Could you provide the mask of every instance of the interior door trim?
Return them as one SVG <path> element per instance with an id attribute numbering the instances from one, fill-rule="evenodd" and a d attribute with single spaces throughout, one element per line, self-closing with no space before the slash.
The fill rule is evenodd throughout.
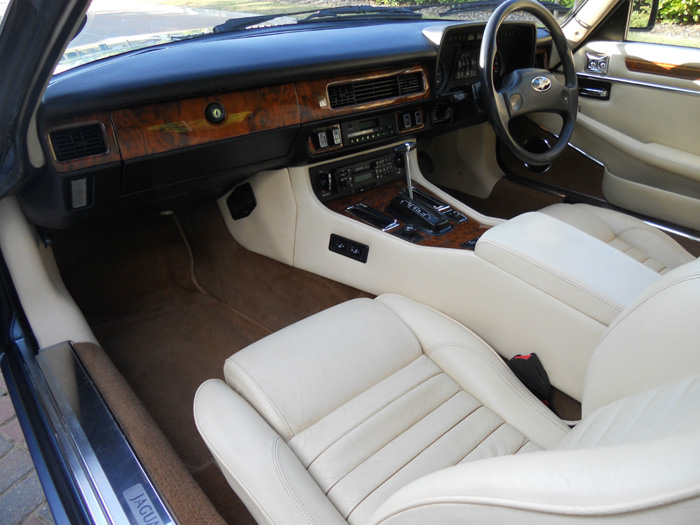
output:
<path id="1" fill-rule="evenodd" d="M 694 81 L 700 80 L 700 67 L 685 65 L 676 65 L 672 64 L 655 62 L 637 58 L 627 57 L 625 60 L 625 65 L 629 71 L 651 74 Z"/>
<path id="2" fill-rule="evenodd" d="M 649 88 L 682 93 L 696 96 L 700 96 L 700 91 L 676 87 L 674 86 L 667 86 L 650 82 L 613 77 L 607 76 L 603 77 L 579 72 L 578 76 L 592 79 L 609 81 L 610 82 L 615 82 L 640 86 Z"/>

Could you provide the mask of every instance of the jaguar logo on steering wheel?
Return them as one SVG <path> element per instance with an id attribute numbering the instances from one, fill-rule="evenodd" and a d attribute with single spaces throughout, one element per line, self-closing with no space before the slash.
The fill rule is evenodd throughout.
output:
<path id="1" fill-rule="evenodd" d="M 533 79 L 531 83 L 532 87 L 535 91 L 542 92 L 548 91 L 551 87 L 551 81 L 546 77 L 542 76 L 538 76 Z"/>

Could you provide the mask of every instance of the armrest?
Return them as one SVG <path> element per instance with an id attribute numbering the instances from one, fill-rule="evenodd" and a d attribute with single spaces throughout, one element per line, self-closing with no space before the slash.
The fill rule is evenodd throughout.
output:
<path id="1" fill-rule="evenodd" d="M 487 231 L 477 243 L 475 251 L 478 256 L 514 276 L 608 326 L 622 309 L 660 277 L 657 273 L 602 241 L 550 216 L 535 212 L 521 215 Z"/>

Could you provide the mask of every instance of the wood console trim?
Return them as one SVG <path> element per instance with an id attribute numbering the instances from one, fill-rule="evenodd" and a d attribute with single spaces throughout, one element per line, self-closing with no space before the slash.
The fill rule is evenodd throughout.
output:
<path id="1" fill-rule="evenodd" d="M 299 109 L 293 84 L 285 84 L 277 86 L 149 105 L 113 111 L 112 115 L 119 145 L 124 160 L 145 156 L 268 130 L 272 130 L 299 124 Z M 205 108 L 214 101 L 222 104 L 228 115 L 222 124 L 212 124 L 205 117 Z"/>
<path id="2" fill-rule="evenodd" d="M 346 207 L 362 202 L 378 210 L 384 212 L 393 198 L 406 186 L 405 180 L 397 180 L 374 188 L 368 191 L 351 195 L 328 201 L 325 204 L 330 210 L 358 221 L 364 223 L 346 211 Z M 455 227 L 452 231 L 442 235 L 433 236 L 421 233 L 422 237 L 415 245 L 445 248 L 464 249 L 464 243 L 474 239 L 488 230 L 489 226 L 480 223 L 473 218 L 469 218 L 467 222 L 459 223 L 450 222 Z M 423 190 L 439 200 L 441 199 L 420 185 L 415 185 Z M 400 220 L 401 226 L 388 234 L 391 234 L 402 229 L 405 224 Z"/>
<path id="3" fill-rule="evenodd" d="M 633 58 L 625 58 L 625 65 L 629 71 L 652 74 L 663 76 L 695 81 L 700 79 L 700 66 L 682 65 L 677 65 L 657 62 L 653 62 L 641 59 Z"/>
<path id="4" fill-rule="evenodd" d="M 86 114 L 54 120 L 47 123 L 45 136 L 51 155 L 51 161 L 54 168 L 57 172 L 62 173 L 93 167 L 120 161 L 121 157 L 112 120 L 108 112 L 99 112 L 101 113 Z M 97 124 L 102 127 L 107 149 L 105 153 L 67 161 L 57 161 L 50 136 L 51 132 L 83 126 Z"/>
<path id="5" fill-rule="evenodd" d="M 402 68 L 378 70 L 361 74 L 351 74 L 296 83 L 295 86 L 300 106 L 301 122 L 304 123 L 353 114 L 373 109 L 393 107 L 398 105 L 430 98 L 430 85 L 427 67 L 423 65 L 416 65 Z M 330 84 L 369 80 L 376 78 L 420 71 L 424 75 L 424 91 L 406 96 L 381 100 L 365 104 L 350 106 L 334 109 L 330 107 L 327 88 Z"/>

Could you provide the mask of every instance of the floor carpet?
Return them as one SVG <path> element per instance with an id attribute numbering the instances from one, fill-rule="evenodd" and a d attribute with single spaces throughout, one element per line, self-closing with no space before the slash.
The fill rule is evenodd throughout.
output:
<path id="1" fill-rule="evenodd" d="M 245 250 L 231 238 L 217 207 L 213 204 L 169 215 L 155 216 L 135 223 L 101 224 L 87 229 L 54 235 L 54 251 L 63 279 L 108 356 L 144 405 L 184 464 L 227 522 L 250 523 L 251 519 L 216 467 L 195 426 L 192 414 L 192 403 L 197 387 L 208 378 L 223 377 L 223 361 L 238 350 L 274 331 L 337 303 L 367 294 L 338 283 L 285 265 Z"/>

